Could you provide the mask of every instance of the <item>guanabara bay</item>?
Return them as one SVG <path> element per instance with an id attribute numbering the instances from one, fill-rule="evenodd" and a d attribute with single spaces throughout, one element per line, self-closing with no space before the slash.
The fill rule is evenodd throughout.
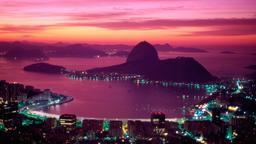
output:
<path id="1" fill-rule="evenodd" d="M 0 144 L 252 144 L 256 143 L 256 29 L 256 0 L 250 0 L 124 0 L 30 0 L 0 0 Z"/>

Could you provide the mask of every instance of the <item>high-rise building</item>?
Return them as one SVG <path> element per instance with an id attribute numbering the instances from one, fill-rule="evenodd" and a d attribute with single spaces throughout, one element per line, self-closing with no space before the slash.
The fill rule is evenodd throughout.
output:
<path id="1" fill-rule="evenodd" d="M 83 130 L 85 131 L 86 135 L 89 140 L 92 140 L 96 138 L 96 133 L 101 132 L 104 130 L 103 126 L 104 127 L 106 127 L 108 127 L 104 125 L 104 126 L 103 125 L 103 120 L 94 120 L 84 119 L 83 122 Z M 110 128 L 105 128 L 105 129 L 109 129 Z"/>
<path id="2" fill-rule="evenodd" d="M 164 127 L 165 123 L 165 114 L 164 114 L 160 112 L 155 112 L 151 114 L 151 122 L 154 126 L 163 127 Z"/>
<path id="3" fill-rule="evenodd" d="M 165 131 L 165 114 L 164 114 L 160 112 L 155 112 L 151 114 L 151 123 L 153 127 L 154 134 L 159 135 L 163 135 Z"/>
<path id="4" fill-rule="evenodd" d="M 139 120 L 133 121 L 130 120 L 126 123 L 128 123 L 128 134 L 130 138 L 134 138 L 139 139 L 147 137 L 148 138 L 152 136 L 153 128 L 151 122 L 144 121 L 146 122 L 138 121 Z"/>
<path id="5" fill-rule="evenodd" d="M 17 115 L 18 107 L 18 103 L 16 102 L 10 102 L 6 101 L 0 104 L 0 127 L 1 127 L 0 129 L 5 129 L 5 131 L 14 130 L 15 130 L 17 126 L 19 126 L 18 122 L 19 123 L 20 122 L 18 118 L 16 117 Z"/>
<path id="6" fill-rule="evenodd" d="M 16 113 L 18 109 L 18 102 L 12 102 L 6 101 L 0 104 L 0 114 L 3 115 L 9 114 Z"/>
<path id="7" fill-rule="evenodd" d="M 0 82 L 0 96 L 1 96 L 3 101 L 4 101 L 8 100 L 8 83 L 6 81 L 2 80 Z"/>
<path id="8" fill-rule="evenodd" d="M 76 126 L 76 115 L 70 114 L 65 114 L 61 115 L 59 119 L 60 125 L 68 130 L 71 130 L 75 128 Z"/>
<path id="9" fill-rule="evenodd" d="M 22 91 L 24 91 L 24 86 L 22 84 L 14 83 L 10 83 L 8 86 L 8 99 L 6 100 L 11 101 L 17 101 L 19 95 L 22 95 Z"/>

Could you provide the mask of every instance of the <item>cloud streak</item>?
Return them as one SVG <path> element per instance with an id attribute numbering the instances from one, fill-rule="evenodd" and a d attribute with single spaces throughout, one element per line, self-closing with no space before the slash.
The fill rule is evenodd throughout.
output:
<path id="1" fill-rule="evenodd" d="M 170 30 L 180 28 L 187 28 L 194 27 L 207 29 L 208 30 L 192 31 L 188 31 L 188 34 L 180 34 L 184 36 L 201 35 L 223 36 L 242 35 L 256 35 L 256 19 L 204 19 L 186 20 L 168 19 L 164 19 L 144 20 L 135 22 L 123 21 L 118 21 L 110 22 L 112 21 L 104 22 L 80 22 L 58 23 L 50 25 L 0 25 L 0 33 L 29 33 L 40 32 L 46 30 L 53 29 L 61 27 L 70 27 L 68 28 L 77 27 L 95 27 L 107 29 L 112 30 L 154 30 L 158 29 L 165 30 Z M 81 18 L 86 19 L 92 17 L 96 15 L 79 15 L 77 19 Z M 97 15 L 99 17 L 111 17 L 117 15 L 106 13 L 101 15 Z M 125 15 L 125 13 L 122 14 Z"/>
<path id="2" fill-rule="evenodd" d="M 192 36 L 212 36 L 218 39 L 218 36 L 232 37 L 233 36 L 245 36 L 244 39 L 252 35 L 256 36 L 255 28 L 256 26 L 255 8 L 256 0 L 231 0 L 227 1 L 221 0 L 135 0 L 47 0 L 0 0 L 0 40 L 9 38 L 14 39 L 19 39 L 18 35 L 32 35 L 39 39 L 55 39 L 60 38 L 57 40 L 65 39 L 72 40 L 88 38 L 92 37 L 91 40 L 96 41 L 96 39 L 101 39 L 98 41 L 115 41 L 129 38 L 135 40 L 134 36 L 155 39 L 158 41 L 163 41 L 167 39 L 177 39 L 181 38 L 188 39 Z M 252 38 L 248 38 L 247 41 L 252 40 Z"/>
<path id="3" fill-rule="evenodd" d="M 252 35 L 256 35 L 256 25 L 244 25 L 242 26 L 224 26 L 210 29 L 210 30 L 203 31 L 199 31 L 191 32 L 190 34 L 184 35 L 183 36 L 214 36 L 241 36 Z"/>
<path id="4" fill-rule="evenodd" d="M 19 26 L 15 25 L 0 25 L 0 33 L 31 33 L 38 32 L 42 31 L 51 27 L 50 25 L 35 25 L 31 26 L 27 25 L 17 25 Z"/>
<path id="5" fill-rule="evenodd" d="M 132 29 L 164 29 L 180 27 L 199 27 L 220 26 L 226 26 L 230 25 L 245 26 L 256 26 L 256 18 L 254 19 L 203 19 L 187 20 L 167 19 L 158 19 L 139 21 L 124 21 L 104 22 L 85 22 L 65 23 L 59 25 L 66 26 L 90 26 L 104 28 L 117 30 Z"/>

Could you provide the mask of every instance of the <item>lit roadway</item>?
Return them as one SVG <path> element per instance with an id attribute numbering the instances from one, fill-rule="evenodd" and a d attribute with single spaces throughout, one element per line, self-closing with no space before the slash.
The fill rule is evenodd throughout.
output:
<path id="1" fill-rule="evenodd" d="M 50 117 L 59 119 L 60 115 L 56 114 L 47 113 L 42 111 L 40 111 L 40 109 L 54 105 L 59 105 L 70 101 L 74 99 L 73 98 L 69 96 L 66 96 L 65 99 L 59 99 L 51 101 L 47 103 L 41 103 L 39 102 L 34 105 L 30 105 L 19 110 L 21 113 L 29 115 L 35 115 L 43 117 Z M 84 117 L 77 117 L 77 119 L 82 120 L 86 119 L 91 120 L 101 120 L 118 121 L 129 121 L 127 120 L 136 121 L 150 121 L 150 118 L 140 119 L 128 119 L 110 118 L 102 118 Z M 166 118 L 166 121 L 171 121 L 176 122 L 180 119 L 176 118 Z"/>
<path id="2" fill-rule="evenodd" d="M 126 119 L 110 118 L 100 118 L 84 117 L 79 117 L 76 119 L 82 120 L 86 119 L 91 120 L 102 120 L 117 121 L 129 121 L 127 120 L 136 121 L 150 121 L 150 118 L 140 119 Z M 28 114 L 29 113 L 41 116 L 46 117 L 56 118 L 59 119 L 60 115 L 56 114 L 52 114 L 40 111 L 32 110 L 28 110 Z M 176 122 L 180 119 L 176 118 L 166 118 L 166 121 L 171 121 Z"/>

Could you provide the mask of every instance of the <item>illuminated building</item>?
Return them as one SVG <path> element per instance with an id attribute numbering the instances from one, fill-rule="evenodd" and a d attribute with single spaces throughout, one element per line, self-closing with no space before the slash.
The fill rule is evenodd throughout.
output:
<path id="1" fill-rule="evenodd" d="M 0 104 L 0 114 L 3 115 L 14 113 L 16 113 L 18 109 L 18 102 L 10 102 L 6 101 Z"/>
<path id="2" fill-rule="evenodd" d="M 7 83 L 7 82 L 2 80 L 1 82 L 0 80 L 0 95 L 3 99 L 5 101 L 17 101 L 18 97 L 18 96 L 22 95 L 22 94 L 24 91 L 24 85 L 16 83 Z"/>
<path id="3" fill-rule="evenodd" d="M 228 110 L 232 112 L 236 112 L 239 108 L 238 106 L 228 106 Z"/>
<path id="4" fill-rule="evenodd" d="M 4 129 L 5 131 L 14 130 L 16 129 L 16 126 L 19 126 L 18 122 L 19 123 L 18 119 L 16 119 L 18 107 L 18 103 L 16 102 L 11 102 L 5 101 L 7 102 L 1 103 L 0 108 L 0 127 L 1 127 L 0 129 Z"/>
<path id="5" fill-rule="evenodd" d="M 110 122 L 108 120 L 104 120 L 102 126 L 103 131 L 109 131 L 110 127 Z"/>
<path id="6" fill-rule="evenodd" d="M 18 97 L 18 96 L 22 95 L 22 91 L 24 91 L 24 86 L 22 84 L 12 83 L 8 85 L 8 99 L 6 100 L 11 101 L 17 101 Z"/>
<path id="7" fill-rule="evenodd" d="M 64 114 L 60 116 L 59 121 L 61 126 L 65 128 L 67 128 L 67 130 L 73 130 L 71 129 L 75 128 L 76 124 L 76 115 L 70 114 Z"/>
<path id="8" fill-rule="evenodd" d="M 3 99 L 3 101 L 6 101 L 8 98 L 8 83 L 6 81 L 2 80 L 0 82 L 0 95 Z"/>
<path id="9" fill-rule="evenodd" d="M 165 114 L 158 112 L 154 112 L 156 113 L 152 113 L 151 116 L 151 123 L 153 127 L 154 131 L 155 134 L 158 135 L 163 135 L 165 131 Z"/>
<path id="10" fill-rule="evenodd" d="M 226 137 L 230 142 L 234 142 L 235 144 L 235 141 L 232 141 L 237 139 L 243 142 L 246 141 L 245 143 L 255 143 L 256 141 L 256 130 L 255 119 L 254 117 L 242 116 L 234 116 L 231 121 L 230 124 L 230 125 L 227 129 Z"/>
<path id="11" fill-rule="evenodd" d="M 129 138 L 129 134 L 128 132 L 129 128 L 128 130 L 129 126 L 128 128 L 128 122 L 126 121 L 125 120 L 122 124 L 122 129 L 123 137 L 125 138 Z"/>

